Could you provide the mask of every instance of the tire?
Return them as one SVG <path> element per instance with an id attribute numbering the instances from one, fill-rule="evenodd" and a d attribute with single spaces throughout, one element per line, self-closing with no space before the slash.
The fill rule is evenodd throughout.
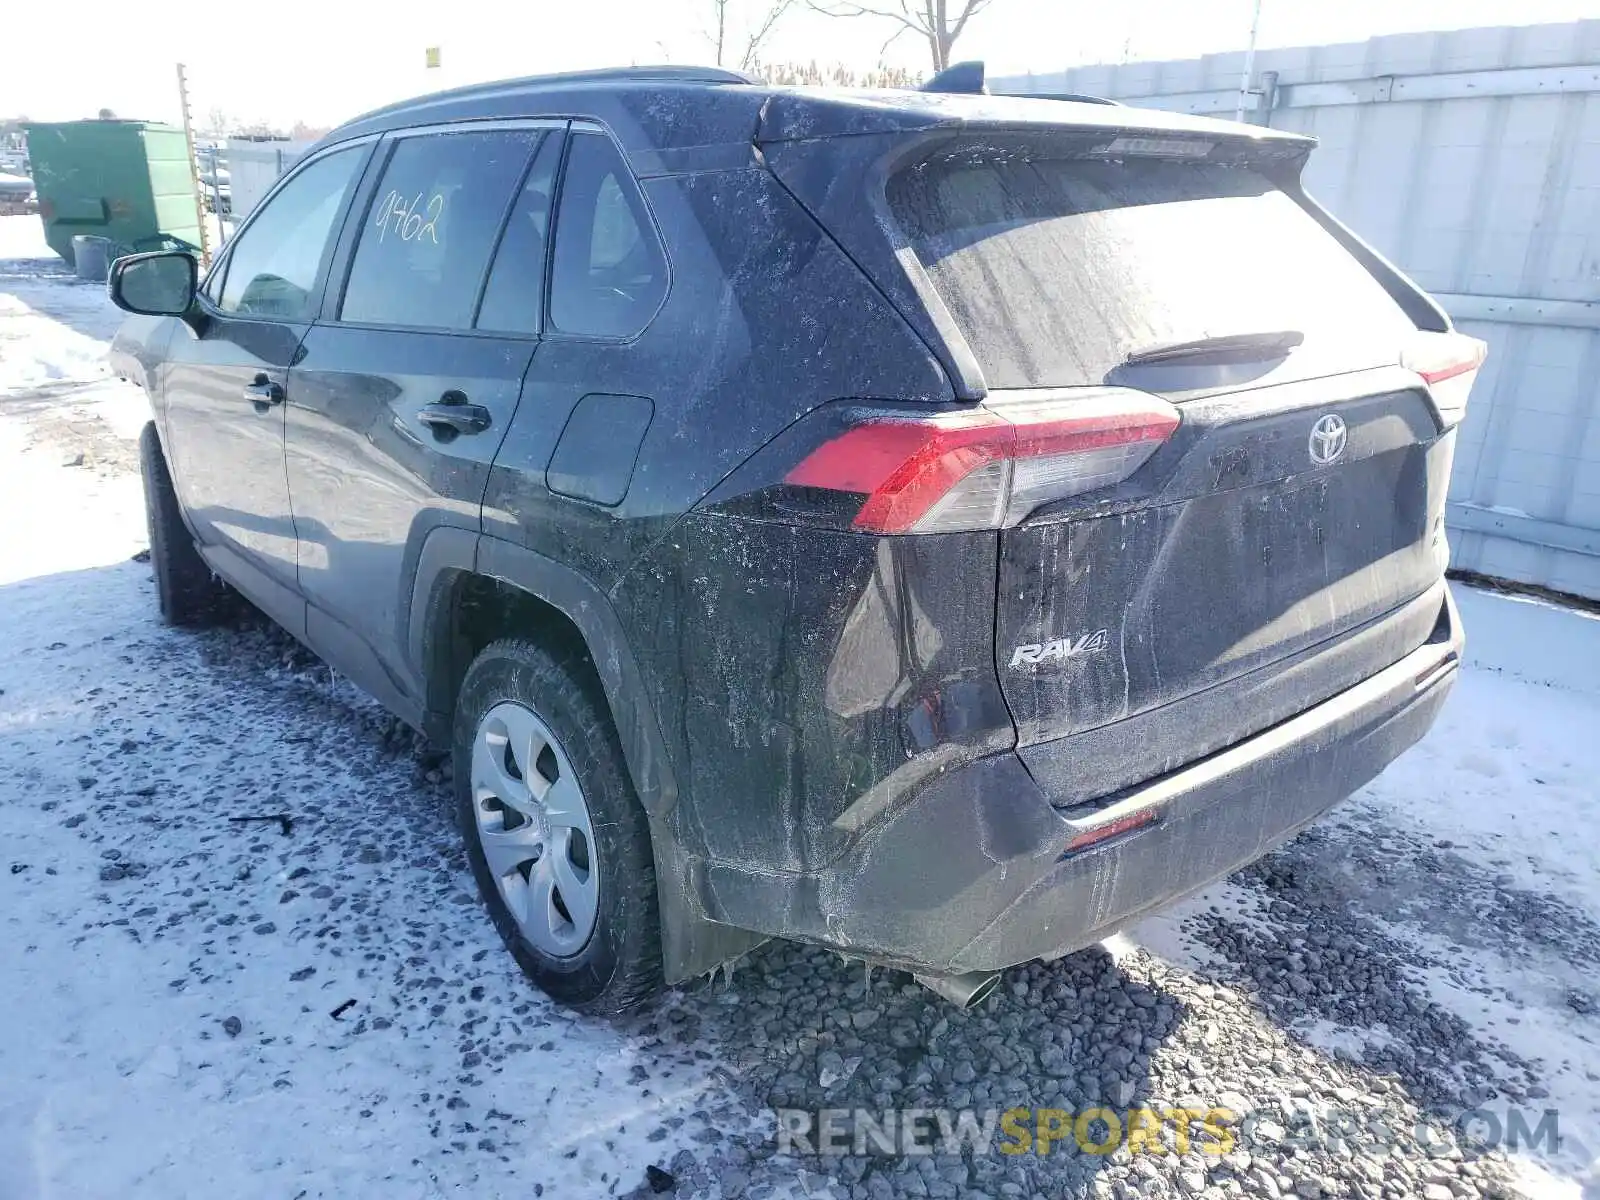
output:
<path id="1" fill-rule="evenodd" d="M 616 1014 L 646 1001 L 663 986 L 659 925 L 651 841 L 646 816 L 632 785 L 609 712 L 585 660 L 521 640 L 501 640 L 483 649 L 468 669 L 457 700 L 452 752 L 458 818 L 480 893 L 498 932 L 527 976 L 558 1003 L 589 1013 Z"/>
<path id="2" fill-rule="evenodd" d="M 154 422 L 148 422 L 140 434 L 140 456 L 150 548 L 150 559 L 156 583 L 161 618 L 172 626 L 196 626 L 211 623 L 223 614 L 231 597 L 227 588 L 211 571 L 195 547 L 182 515 Z"/>

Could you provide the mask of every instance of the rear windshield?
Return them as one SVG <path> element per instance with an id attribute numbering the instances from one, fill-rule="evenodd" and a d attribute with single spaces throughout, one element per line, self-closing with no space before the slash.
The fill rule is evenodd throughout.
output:
<path id="1" fill-rule="evenodd" d="M 1257 171 L 1244 167 L 1163 160 L 939 159 L 901 171 L 888 181 L 889 208 L 969 344 L 991 388 L 1098 385 L 1132 352 L 1160 344 L 1232 334 L 1290 330 L 1305 334 L 1305 347 L 1326 350 L 1333 341 L 1350 346 L 1351 368 L 1394 360 L 1399 340 L 1414 327 L 1384 289 L 1311 215 Z"/>

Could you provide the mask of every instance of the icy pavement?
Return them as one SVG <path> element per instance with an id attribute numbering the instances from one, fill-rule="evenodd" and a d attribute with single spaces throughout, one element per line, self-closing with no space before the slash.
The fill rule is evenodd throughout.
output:
<path id="1" fill-rule="evenodd" d="M 148 1196 L 433 1196 L 443 1189 L 498 1196 L 537 1183 L 563 1196 L 625 1191 L 687 1141 L 682 1119 L 716 1101 L 714 1082 L 693 1043 L 668 1046 L 652 1030 L 672 1012 L 613 1026 L 572 1019 L 526 987 L 482 918 L 437 775 L 430 781 L 378 710 L 260 625 L 183 637 L 153 624 L 148 568 L 128 559 L 143 544 L 137 480 L 61 466 L 53 448 L 23 449 L 15 423 L 0 417 L 0 506 L 11 515 L 0 535 L 0 843 L 7 874 L 0 875 L 0 1078 L 0 1195 L 8 1200 Z"/>
<path id="2" fill-rule="evenodd" d="M 955 1013 L 905 979 L 792 946 L 759 950 L 724 984 L 697 984 L 622 1022 L 581 1021 L 552 1007 L 518 977 L 474 899 L 437 761 L 371 703 L 260 619 L 197 634 L 158 626 L 131 452 L 143 398 L 107 377 L 102 352 L 117 322 L 102 295 L 39 258 L 36 221 L 0 220 L 0 704 L 0 1200 L 207 1197 L 599 1197 L 674 1186 L 679 1194 L 984 1197 L 1093 1195 L 1600 1196 L 1600 838 L 1600 619 L 1536 602 L 1457 589 L 1469 635 L 1468 668 L 1436 731 L 1359 796 L 1264 862 L 1098 950 L 1010 972 L 1000 994 L 973 1013 Z M 924 1156 L 774 1154 L 772 1109 L 1063 1109 L 1227 1107 L 1256 1114 L 1250 1135 L 1226 1155 L 1178 1147 L 1168 1120 L 1156 1153 L 1006 1155 L 1001 1148 Z M 1553 1109 L 1562 1140 L 1504 1156 L 1443 1138 L 1464 1108 L 1535 1127 Z M 1296 1139 L 1305 1120 L 1331 1110 L 1404 1130 L 1390 1151 L 1357 1137 Z"/>

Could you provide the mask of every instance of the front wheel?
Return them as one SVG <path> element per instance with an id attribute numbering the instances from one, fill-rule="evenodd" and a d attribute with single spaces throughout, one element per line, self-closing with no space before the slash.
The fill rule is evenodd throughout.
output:
<path id="1" fill-rule="evenodd" d="M 147 423 L 140 435 L 140 457 L 152 570 L 156 581 L 160 613 L 167 625 L 194 626 L 214 621 L 226 610 L 230 595 L 226 585 L 217 579 L 199 553 L 183 521 L 174 485 L 162 450 L 154 421 Z"/>
<path id="2" fill-rule="evenodd" d="M 646 816 L 636 796 L 603 698 L 580 660 L 556 655 L 533 643 L 505 639 L 485 648 L 469 668 L 459 694 L 454 728 L 453 765 L 459 817 L 477 885 L 496 928 L 526 974 L 556 1001 L 589 1012 L 616 1013 L 646 1000 L 661 987 L 661 952 L 651 844 Z"/>

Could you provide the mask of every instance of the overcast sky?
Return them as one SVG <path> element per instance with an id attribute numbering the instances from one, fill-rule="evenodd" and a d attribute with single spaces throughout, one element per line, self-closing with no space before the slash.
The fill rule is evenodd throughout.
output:
<path id="1" fill-rule="evenodd" d="M 651 62 L 710 63 L 712 0 L 439 0 L 424 5 L 405 0 L 275 0 L 263 5 L 231 0 L 156 7 L 119 0 L 72 0 L 58 11 L 40 0 L 12 0 L 0 41 L 0 114 L 52 120 L 86 117 L 107 106 L 122 116 L 172 121 L 178 114 L 173 64 L 186 61 L 197 124 L 217 109 L 242 122 L 330 125 L 393 99 L 485 79 L 587 67 Z M 991 74 L 1052 71 L 1087 62 L 1188 57 L 1245 46 L 1252 0 L 993 0 L 958 42 L 957 57 L 986 59 Z M 1383 33 L 1600 17 L 1598 0 L 1265 0 L 1260 45 L 1277 46 L 1360 40 Z M 802 9 L 785 18 L 764 53 L 769 60 L 840 62 L 860 69 L 875 65 L 892 24 L 870 19 L 833 20 Z M 882 54 L 890 62 L 927 70 L 927 47 L 906 35 Z M 739 12 L 758 13 L 770 0 L 729 0 Z M 424 69 L 425 49 L 441 47 L 442 69 Z"/>

